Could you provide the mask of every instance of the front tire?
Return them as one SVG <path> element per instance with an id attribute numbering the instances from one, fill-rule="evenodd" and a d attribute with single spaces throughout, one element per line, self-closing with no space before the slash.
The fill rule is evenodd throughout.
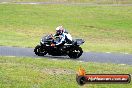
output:
<path id="1" fill-rule="evenodd" d="M 70 58 L 74 58 L 74 59 L 78 58 L 82 55 L 83 51 L 81 47 L 73 47 L 75 48 L 71 49 L 68 55 Z"/>
<path id="2" fill-rule="evenodd" d="M 47 52 L 39 45 L 37 45 L 34 50 L 35 54 L 39 56 L 43 56 L 47 54 Z"/>

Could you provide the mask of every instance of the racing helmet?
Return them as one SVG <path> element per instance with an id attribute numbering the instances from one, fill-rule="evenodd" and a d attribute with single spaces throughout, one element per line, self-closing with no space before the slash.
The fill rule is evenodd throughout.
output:
<path id="1" fill-rule="evenodd" d="M 59 35 L 63 33 L 64 29 L 62 26 L 58 26 L 56 29 L 56 34 L 58 34 Z"/>

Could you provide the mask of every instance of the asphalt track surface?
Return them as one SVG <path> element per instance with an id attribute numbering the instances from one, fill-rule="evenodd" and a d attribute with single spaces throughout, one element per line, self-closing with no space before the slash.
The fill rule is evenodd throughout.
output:
<path id="1" fill-rule="evenodd" d="M 80 58 L 76 59 L 75 60 L 75 61 L 88 62 L 95 62 L 106 63 L 110 63 L 123 64 L 123 65 L 125 64 L 132 65 L 132 54 L 129 54 L 125 53 L 127 54 L 119 53 L 107 53 L 91 52 L 84 52 L 82 56 Z M 47 58 L 56 60 L 59 59 L 65 60 L 66 59 L 71 59 L 67 56 L 52 56 L 48 55 L 44 56 L 39 57 L 41 56 L 36 56 L 33 51 L 33 48 L 26 48 L 14 47 L 0 46 L 0 56 L 12 56 L 21 57 L 25 57 L 40 58 Z"/>
<path id="2" fill-rule="evenodd" d="M 46 5 L 50 4 L 54 4 L 67 5 L 73 5 L 86 6 L 132 6 L 131 2 L 130 4 L 104 4 L 90 3 L 76 3 L 72 2 L 74 3 L 62 2 L 9 2 L 12 0 L 8 0 L 6 1 L 0 1 L 0 4 L 5 4 L 9 3 L 14 4 L 39 4 L 43 5 L 41 4 L 45 5 L 48 4 Z"/>

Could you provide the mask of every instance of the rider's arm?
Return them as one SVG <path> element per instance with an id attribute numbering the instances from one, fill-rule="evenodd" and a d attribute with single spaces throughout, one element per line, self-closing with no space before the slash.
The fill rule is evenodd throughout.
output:
<path id="1" fill-rule="evenodd" d="M 56 45 L 58 45 L 62 44 L 65 40 L 65 35 L 63 34 L 59 42 L 56 43 Z"/>

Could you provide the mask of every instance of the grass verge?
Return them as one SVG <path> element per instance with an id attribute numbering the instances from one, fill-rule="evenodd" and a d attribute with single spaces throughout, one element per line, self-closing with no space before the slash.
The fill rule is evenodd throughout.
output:
<path id="1" fill-rule="evenodd" d="M 73 60 L 55 60 L 44 58 L 32 58 L 20 57 L 22 58 L 14 57 L 0 57 L 0 88 L 34 88 L 32 87 L 39 88 L 76 88 L 80 87 L 76 82 L 76 72 L 77 72 L 80 65 L 86 69 L 87 73 L 92 74 L 92 73 L 103 74 L 126 74 L 132 74 L 132 69 L 131 65 L 110 64 L 106 63 L 100 64 L 101 63 L 85 62 L 80 62 Z M 87 85 L 81 87 L 83 88 L 118 88 L 116 87 L 123 88 L 131 88 L 132 84 L 132 83 L 128 84 L 95 84 L 93 85 L 91 84 Z"/>

